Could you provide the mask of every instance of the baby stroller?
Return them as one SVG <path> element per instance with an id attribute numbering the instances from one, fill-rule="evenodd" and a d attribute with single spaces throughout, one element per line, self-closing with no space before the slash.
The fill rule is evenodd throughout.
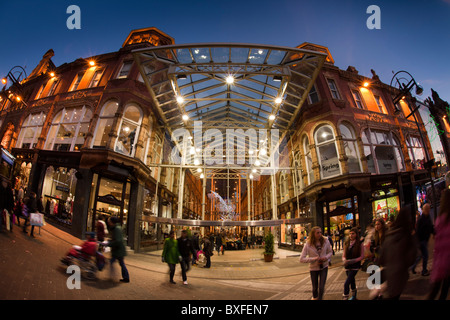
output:
<path id="1" fill-rule="evenodd" d="M 197 253 L 197 260 L 196 262 L 199 267 L 202 267 L 206 265 L 206 258 L 203 251 L 201 250 L 200 249 Z"/>
<path id="2" fill-rule="evenodd" d="M 81 273 L 81 276 L 87 279 L 92 280 L 96 279 L 96 275 L 97 271 L 102 271 L 105 265 L 105 258 L 103 254 L 98 251 L 97 244 L 95 240 L 95 232 L 93 236 L 91 233 L 87 234 L 88 238 L 85 243 L 81 246 L 74 245 L 65 257 L 61 259 L 61 263 L 65 266 L 77 265 L 80 269 Z"/>

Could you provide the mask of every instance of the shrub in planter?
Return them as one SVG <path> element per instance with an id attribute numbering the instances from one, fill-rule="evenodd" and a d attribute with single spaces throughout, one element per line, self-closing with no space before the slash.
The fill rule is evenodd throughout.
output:
<path id="1" fill-rule="evenodd" d="M 264 254 L 264 258 L 266 262 L 270 262 L 273 260 L 273 256 L 275 252 L 274 249 L 274 237 L 272 233 L 270 232 L 265 236 L 264 241 L 264 249 L 265 249 L 263 253 Z"/>

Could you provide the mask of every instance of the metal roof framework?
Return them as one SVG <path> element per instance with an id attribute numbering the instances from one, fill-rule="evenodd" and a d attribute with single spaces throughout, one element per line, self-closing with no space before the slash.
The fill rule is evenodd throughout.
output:
<path id="1" fill-rule="evenodd" d="M 216 43 L 160 46 L 132 51 L 138 65 L 143 79 L 152 98 L 162 124 L 171 135 L 178 129 L 186 129 L 190 134 L 191 144 L 174 141 L 185 163 L 194 163 L 193 147 L 196 152 L 204 153 L 207 148 L 223 147 L 227 155 L 243 156 L 246 162 L 241 165 L 243 169 L 254 168 L 257 157 L 261 162 L 260 166 L 272 167 L 269 160 L 273 155 L 273 151 L 278 149 L 289 130 L 293 128 L 294 122 L 326 59 L 326 54 L 319 52 L 296 48 L 249 44 Z M 233 150 L 227 149 L 226 141 L 201 141 L 201 146 L 194 142 L 196 125 L 200 123 L 203 131 L 219 129 L 225 135 L 226 130 L 234 130 L 235 135 L 244 145 L 240 147 L 236 145 Z M 219 172 L 226 168 L 231 175 L 244 171 L 226 164 L 206 166 L 205 161 L 199 161 L 204 168 L 208 167 L 211 175 Z M 266 139 L 249 139 L 249 129 L 259 133 L 275 129 L 281 133 L 274 138 L 267 135 Z M 257 154 L 258 149 L 262 150 L 261 143 L 272 146 L 263 154 Z M 194 170 L 191 170 L 194 175 L 201 175 Z"/>

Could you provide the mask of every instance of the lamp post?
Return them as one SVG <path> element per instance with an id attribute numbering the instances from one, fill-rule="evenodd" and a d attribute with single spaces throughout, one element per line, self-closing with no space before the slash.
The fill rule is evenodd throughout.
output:
<path id="1" fill-rule="evenodd" d="M 15 99 L 15 102 L 21 102 L 25 106 L 27 106 L 23 98 L 23 94 L 21 82 L 28 77 L 24 68 L 20 66 L 16 66 L 11 68 L 7 75 L 1 79 L 1 83 L 4 85 L 0 93 L 1 97 L 6 99 L 13 103 Z M 9 82 L 12 84 L 8 87 Z M 3 106 L 0 111 L 0 113 L 3 109 Z"/>
<path id="2" fill-rule="evenodd" d="M 423 87 L 417 84 L 415 80 L 409 72 L 403 70 L 396 72 L 391 80 L 390 86 L 392 87 L 394 80 L 399 92 L 393 99 L 393 103 L 395 108 L 394 114 L 398 115 L 401 111 L 397 106 L 398 102 L 405 97 L 410 95 L 412 89 L 415 87 L 415 91 L 416 95 L 421 95 L 423 92 Z M 426 161 L 424 165 L 427 172 L 429 176 L 430 181 L 432 190 L 432 198 L 434 214 L 434 220 L 436 217 L 437 211 L 436 194 L 433 179 L 431 172 L 432 167 L 434 163 L 434 159 L 432 161 L 425 144 L 425 141 L 419 124 L 415 113 L 419 109 L 420 105 L 414 107 L 410 114 L 405 117 L 407 119 L 412 116 L 413 116 L 416 125 L 419 132 L 419 134 L 424 151 Z"/>

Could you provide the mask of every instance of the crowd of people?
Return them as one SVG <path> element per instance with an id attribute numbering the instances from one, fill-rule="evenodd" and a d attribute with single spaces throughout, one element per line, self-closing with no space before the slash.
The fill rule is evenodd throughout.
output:
<path id="1" fill-rule="evenodd" d="M 379 286 L 375 287 L 371 293 L 371 299 L 386 299 L 395 300 L 399 299 L 406 286 L 410 273 L 417 274 L 416 268 L 422 260 L 421 275 L 425 277 L 430 276 L 431 289 L 426 299 L 434 299 L 439 295 L 439 300 L 445 300 L 448 294 L 450 282 L 450 190 L 446 189 L 442 193 L 439 212 L 434 224 L 430 216 L 431 204 L 425 203 L 422 208 L 422 212 L 415 217 L 411 206 L 404 206 L 392 222 L 386 224 L 383 218 L 375 219 L 362 236 L 358 227 L 351 228 L 343 244 L 342 258 L 347 277 L 343 289 L 343 300 L 356 300 L 357 292 L 355 277 L 360 269 L 366 270 L 371 265 L 375 265 L 374 272 L 378 272 Z M 313 300 L 321 300 L 324 295 L 329 263 L 333 254 L 333 243 L 329 236 L 323 236 L 321 227 L 313 227 L 305 244 L 299 262 L 309 263 Z M 429 239 L 434 235 L 434 252 L 431 273 L 428 269 L 429 249 Z M 350 298 L 350 289 L 352 294 Z"/>
<path id="2" fill-rule="evenodd" d="M 37 197 L 36 193 L 32 191 L 24 197 L 24 192 L 17 193 L 11 186 L 9 182 L 6 178 L 2 177 L 2 181 L 0 185 L 0 232 L 4 228 L 8 231 L 12 232 L 14 223 L 21 227 L 21 218 L 23 221 L 22 231 L 28 234 L 28 226 L 31 225 L 30 233 L 30 237 L 34 238 L 34 233 L 35 225 L 30 224 L 30 218 L 32 213 L 43 213 L 44 211 L 42 201 L 42 197 Z"/>

